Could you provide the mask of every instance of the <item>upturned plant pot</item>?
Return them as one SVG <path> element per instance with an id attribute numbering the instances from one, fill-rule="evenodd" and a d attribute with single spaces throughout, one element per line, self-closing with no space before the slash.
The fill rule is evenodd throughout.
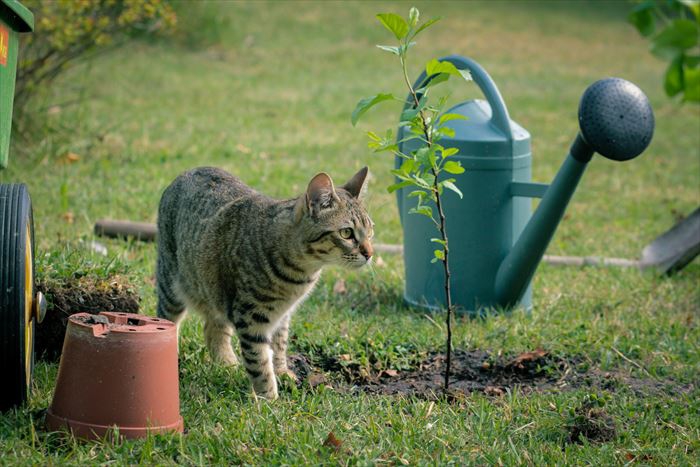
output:
<path id="1" fill-rule="evenodd" d="M 47 425 L 50 430 L 68 429 L 78 438 L 101 439 L 118 431 L 119 437 L 132 438 L 146 437 L 148 433 L 183 432 L 183 420 L 180 414 L 176 325 L 168 320 L 129 313 L 103 312 L 98 315 L 80 313 L 70 316 L 66 332 L 53 401 L 47 413 Z"/>

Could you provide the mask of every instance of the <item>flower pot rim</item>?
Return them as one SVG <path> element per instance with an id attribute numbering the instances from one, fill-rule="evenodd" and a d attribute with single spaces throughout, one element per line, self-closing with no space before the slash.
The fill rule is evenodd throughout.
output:
<path id="1" fill-rule="evenodd" d="M 172 322 L 162 318 L 158 318 L 134 313 L 114 312 L 100 312 L 99 314 L 83 313 L 75 313 L 68 318 L 71 323 L 86 330 L 90 329 L 96 337 L 102 337 L 114 332 L 131 334 L 138 333 L 140 334 L 145 333 L 151 334 L 169 331 L 177 325 Z"/>
<path id="2" fill-rule="evenodd" d="M 119 426 L 115 424 L 108 425 L 88 423 L 74 420 L 54 414 L 50 407 L 46 414 L 46 423 L 53 429 L 68 429 L 74 436 L 82 438 L 100 439 L 110 432 L 116 433 L 118 431 L 119 435 L 128 438 L 141 438 L 147 436 L 149 432 L 152 434 L 162 434 L 168 432 L 173 432 L 182 433 L 184 430 L 184 421 L 181 415 L 178 420 L 170 424 L 154 426 Z"/>

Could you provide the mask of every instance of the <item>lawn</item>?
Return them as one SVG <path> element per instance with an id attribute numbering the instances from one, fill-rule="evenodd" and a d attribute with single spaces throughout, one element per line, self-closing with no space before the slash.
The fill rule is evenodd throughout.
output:
<path id="1" fill-rule="evenodd" d="M 44 429 L 40 421 L 51 400 L 58 364 L 38 362 L 28 406 L 0 416 L 0 451 L 3 464 L 117 463 L 376 464 L 695 464 L 700 450 L 700 264 L 697 260 L 671 279 L 632 269 L 540 266 L 534 280 L 534 309 L 473 319 L 457 317 L 454 346 L 463 350 L 488 352 L 497 363 L 538 348 L 590 378 L 588 383 L 531 391 L 518 386 L 438 400 L 369 394 L 329 371 L 326 384 L 286 388 L 277 402 L 255 401 L 243 370 L 214 366 L 204 348 L 201 321 L 191 317 L 183 327 L 180 345 L 181 407 L 187 430 L 185 435 L 154 436 L 142 441 L 86 443 Z M 279 197 L 298 196 L 315 173 L 325 171 L 341 182 L 365 164 L 371 167 L 368 208 L 376 224 L 376 243 L 401 243 L 402 234 L 394 197 L 386 192 L 393 161 L 367 150 L 365 131 L 394 127 L 400 108 L 373 111 L 354 129 L 349 116 L 358 99 L 382 91 L 404 93 L 398 64 L 373 46 L 391 40 L 373 16 L 385 10 L 407 15 L 410 3 L 330 2 L 221 2 L 179 5 L 181 29 L 176 38 L 134 43 L 67 71 L 47 96 L 36 100 L 36 127 L 23 137 L 15 135 L 8 169 L 0 173 L 0 182 L 26 182 L 34 204 L 39 278 L 48 281 L 79 275 L 125 275 L 141 296 L 142 313 L 155 314 L 154 244 L 94 238 L 93 223 L 103 217 L 153 222 L 162 191 L 180 171 L 207 164 L 227 169 L 260 191 Z M 532 134 L 534 181 L 551 182 L 577 132 L 577 105 L 584 88 L 601 77 L 618 76 L 637 83 L 649 96 L 657 119 L 656 135 L 645 155 L 624 164 L 594 157 L 548 250 L 548 254 L 638 257 L 643 247 L 700 204 L 700 106 L 678 104 L 663 95 L 663 63 L 649 54 L 647 44 L 626 21 L 628 2 L 419 2 L 423 16 L 442 16 L 441 27 L 427 31 L 414 49 L 413 74 L 430 58 L 455 53 L 471 57 L 484 66 L 497 83 L 513 118 Z M 443 317 L 403 305 L 403 266 L 401 256 L 381 254 L 383 265 L 355 273 L 331 268 L 293 319 L 291 350 L 319 366 L 330 359 L 375 376 L 385 370 L 409 371 L 443 346 Z M 604 438 L 571 436 L 591 412 L 590 407 L 614 431 Z M 454 82 L 447 85 L 455 102 L 480 96 L 474 85 Z M 331 431 L 343 443 L 339 450 L 322 446 Z M 106 258 L 89 248 L 93 240 L 107 245 Z M 334 293 L 334 284 L 344 279 L 347 293 Z"/>

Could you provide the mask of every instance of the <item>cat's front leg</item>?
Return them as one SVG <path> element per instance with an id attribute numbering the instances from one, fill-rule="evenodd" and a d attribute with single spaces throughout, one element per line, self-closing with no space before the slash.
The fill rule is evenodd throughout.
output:
<path id="1" fill-rule="evenodd" d="M 272 337 L 273 363 L 274 371 L 276 375 L 280 376 L 287 375 L 297 382 L 297 377 L 295 373 L 288 368 L 287 359 L 287 349 L 289 320 L 289 313 L 281 319 L 279 324 Z"/>
<path id="2" fill-rule="evenodd" d="M 277 384 L 272 360 L 273 353 L 269 336 L 252 333 L 250 330 L 237 329 L 244 364 L 256 394 L 260 397 L 270 400 L 274 400 L 278 398 Z"/>

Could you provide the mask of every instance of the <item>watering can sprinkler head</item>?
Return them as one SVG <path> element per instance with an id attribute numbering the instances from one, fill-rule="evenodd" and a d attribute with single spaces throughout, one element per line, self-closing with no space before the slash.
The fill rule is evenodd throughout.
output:
<path id="1" fill-rule="evenodd" d="M 578 113 L 580 136 L 572 148 L 571 155 L 581 162 L 587 162 L 592 157 L 592 152 L 596 152 L 611 160 L 624 161 L 635 158 L 645 150 L 652 139 L 655 123 L 651 106 L 645 94 L 634 83 L 618 78 L 605 78 L 594 83 L 586 89 L 580 101 Z"/>
<path id="2" fill-rule="evenodd" d="M 623 161 L 635 158 L 647 148 L 653 136 L 654 118 L 648 99 L 636 85 L 620 78 L 607 78 L 597 81 L 588 87 L 581 98 L 578 115 L 580 130 L 563 165 L 546 192 L 536 211 L 526 226 L 512 249 L 499 266 L 495 283 L 495 292 L 498 305 L 507 308 L 516 304 L 522 297 L 556 229 L 586 167 L 595 151 L 608 159 Z"/>

